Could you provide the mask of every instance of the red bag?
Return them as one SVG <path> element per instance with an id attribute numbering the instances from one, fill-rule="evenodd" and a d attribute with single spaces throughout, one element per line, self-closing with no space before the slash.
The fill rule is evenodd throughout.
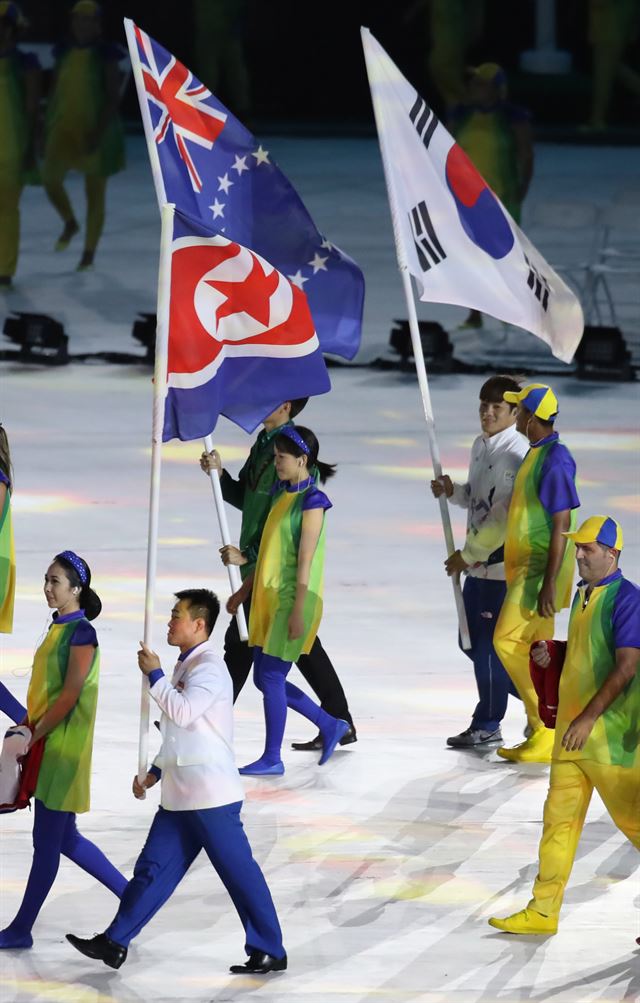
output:
<path id="1" fill-rule="evenodd" d="M 0 804 L 0 812 L 4 813 L 14 811 L 29 806 L 31 798 L 35 792 L 45 745 L 46 738 L 44 737 L 34 743 L 26 754 L 18 760 L 19 778 L 17 791 L 13 800 L 9 803 Z"/>
<path id="2" fill-rule="evenodd" d="M 530 675 L 538 698 L 538 709 L 541 718 L 546 727 L 551 729 L 555 729 L 559 698 L 558 694 L 560 678 L 565 658 L 567 645 L 567 641 L 546 640 L 545 643 L 551 659 L 550 663 L 545 669 L 536 664 L 531 656 L 529 662 Z"/>

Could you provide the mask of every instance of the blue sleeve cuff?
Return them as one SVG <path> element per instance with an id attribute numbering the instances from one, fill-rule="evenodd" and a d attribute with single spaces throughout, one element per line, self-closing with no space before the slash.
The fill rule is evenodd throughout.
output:
<path id="1" fill-rule="evenodd" d="M 159 767 L 155 765 L 150 765 L 148 772 L 154 775 L 158 781 L 160 780 L 162 775 L 162 771 Z"/>
<path id="2" fill-rule="evenodd" d="M 150 688 L 154 686 L 157 681 L 164 676 L 164 672 L 160 667 L 151 671 L 148 676 L 149 684 Z"/>

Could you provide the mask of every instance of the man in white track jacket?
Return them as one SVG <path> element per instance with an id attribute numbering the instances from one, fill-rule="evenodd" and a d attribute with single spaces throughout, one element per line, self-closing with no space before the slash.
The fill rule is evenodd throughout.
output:
<path id="1" fill-rule="evenodd" d="M 230 967 L 233 973 L 265 974 L 288 967 L 278 919 L 264 876 L 254 858 L 240 818 L 243 790 L 233 755 L 233 685 L 223 660 L 216 654 L 209 638 L 220 609 L 216 595 L 202 588 L 178 592 L 168 627 L 168 643 L 181 649 L 170 683 L 161 668 L 159 657 L 142 643 L 138 656 L 139 669 L 149 678 L 150 694 L 162 712 L 160 727 L 163 746 L 142 783 L 134 777 L 133 794 L 140 799 L 161 777 L 161 801 L 132 877 L 124 892 L 118 912 L 105 932 L 85 941 L 69 933 L 66 938 L 82 953 L 117 969 L 126 961 L 129 943 L 166 902 L 203 848 L 231 898 L 245 930 L 246 963 Z"/>
<path id="2" fill-rule="evenodd" d="M 463 593 L 472 647 L 467 653 L 473 662 L 479 697 L 470 726 L 460 734 L 447 738 L 447 744 L 455 748 L 471 748 L 502 744 L 500 725 L 506 711 L 508 694 L 518 695 L 493 646 L 493 633 L 506 591 L 503 549 L 508 508 L 517 471 L 528 449 L 528 441 L 515 428 L 516 408 L 503 401 L 503 393 L 508 390 L 520 390 L 517 381 L 510 376 L 495 376 L 486 381 L 480 391 L 479 413 L 482 433 L 473 443 L 467 484 L 454 484 L 447 475 L 430 484 L 435 498 L 444 491 L 451 502 L 468 510 L 467 533 L 464 547 L 456 552 L 444 563 L 448 575 L 464 572 L 466 577 Z"/>

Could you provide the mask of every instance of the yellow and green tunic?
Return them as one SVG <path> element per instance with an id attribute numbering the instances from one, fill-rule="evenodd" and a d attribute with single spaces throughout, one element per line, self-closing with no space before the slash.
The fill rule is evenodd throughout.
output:
<path id="1" fill-rule="evenodd" d="M 101 42 L 90 46 L 62 46 L 55 49 L 56 67 L 55 83 L 46 117 L 45 173 L 75 169 L 85 174 L 107 177 L 124 169 L 124 136 L 120 118 L 114 115 L 109 122 L 95 151 L 87 154 L 87 148 L 103 113 L 107 99 L 105 69 L 108 63 L 118 61 L 123 53 L 115 44 Z"/>
<path id="2" fill-rule="evenodd" d="M 247 559 L 247 564 L 241 566 L 240 570 L 243 581 L 254 568 L 259 549 L 263 529 L 271 506 L 274 485 L 277 479 L 274 462 L 274 442 L 284 427 L 293 427 L 293 422 L 290 421 L 272 430 L 263 429 L 252 446 L 249 455 L 236 480 L 231 477 L 227 471 L 223 470 L 220 479 L 221 489 L 224 500 L 242 511 L 239 548 Z"/>
<path id="3" fill-rule="evenodd" d="M 568 632 L 567 649 L 559 687 L 559 701 L 553 759 L 562 761 L 591 760 L 606 766 L 618 766 L 636 770 L 640 778 L 640 674 L 635 677 L 596 721 L 590 735 L 582 749 L 568 753 L 562 746 L 561 740 L 571 722 L 582 712 L 602 686 L 615 667 L 617 648 L 627 647 L 640 648 L 640 588 L 625 578 L 619 569 L 594 586 L 587 599 L 585 583 L 580 583 L 572 604 Z"/>
<path id="4" fill-rule="evenodd" d="M 6 492 L 0 515 L 0 633 L 12 633 L 16 571 L 14 541 L 11 514 L 11 485 L 8 477 L 0 469 L 0 483 L 6 485 Z"/>
<path id="5" fill-rule="evenodd" d="M 304 631 L 302 636 L 291 641 L 288 636 L 288 622 L 295 602 L 299 550 L 304 510 L 315 508 L 326 510 L 332 506 L 326 495 L 315 484 L 312 477 L 298 485 L 278 482 L 275 487 L 272 506 L 263 530 L 255 571 L 249 620 L 249 645 L 261 648 L 265 653 L 289 662 L 295 662 L 301 654 L 307 654 L 313 645 L 322 615 L 325 536 L 325 519 L 312 560 L 303 613 Z"/>
<path id="6" fill-rule="evenodd" d="M 576 465 L 568 449 L 560 443 L 556 432 L 532 445 L 517 473 L 508 514 L 505 542 L 505 573 L 508 589 L 507 602 L 518 604 L 524 610 L 535 611 L 546 570 L 552 532 L 553 514 L 571 509 L 571 529 L 575 528 L 575 511 L 580 504 L 575 485 Z M 571 541 L 567 541 L 562 564 L 556 580 L 556 609 L 566 608 L 570 605 L 576 547 Z"/>
<path id="7" fill-rule="evenodd" d="M 93 736 L 97 704 L 100 656 L 95 630 L 85 617 L 83 609 L 70 614 L 55 617 L 45 638 L 35 653 L 32 673 L 27 696 L 27 709 L 30 723 L 35 724 L 52 705 L 60 694 L 65 682 L 71 646 L 93 645 L 95 649 L 93 660 L 77 703 L 67 716 L 46 736 L 45 747 L 35 795 L 48 809 L 78 813 L 89 811 L 90 804 L 90 780 Z"/>

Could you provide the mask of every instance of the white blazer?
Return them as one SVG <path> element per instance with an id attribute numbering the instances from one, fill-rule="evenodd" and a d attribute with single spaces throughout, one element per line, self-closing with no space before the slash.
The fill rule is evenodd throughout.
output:
<path id="1" fill-rule="evenodd" d="M 161 806 L 170 811 L 205 809 L 242 801 L 244 792 L 235 763 L 233 748 L 233 692 L 231 679 L 223 660 L 214 652 L 212 643 L 208 641 L 200 645 L 175 667 L 171 681 L 161 676 L 150 689 L 151 695 L 162 711 L 160 726 L 162 745 L 153 765 L 162 769 L 161 788 Z"/>

